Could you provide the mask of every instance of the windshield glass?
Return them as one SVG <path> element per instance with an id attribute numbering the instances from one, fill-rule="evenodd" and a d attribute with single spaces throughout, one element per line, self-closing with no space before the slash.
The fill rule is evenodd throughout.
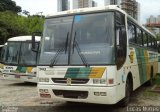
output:
<path id="1" fill-rule="evenodd" d="M 6 54 L 6 58 L 5 63 L 10 64 L 18 64 L 18 60 L 19 56 L 20 46 L 21 42 L 8 42 Z"/>
<path id="2" fill-rule="evenodd" d="M 39 63 L 41 65 L 50 65 L 56 54 L 58 50 L 59 50 L 64 47 L 65 47 L 67 41 L 67 52 L 63 51 L 57 57 L 55 65 L 84 65 L 84 60 L 87 62 L 85 63 L 90 65 L 109 64 L 115 64 L 115 39 L 114 16 L 114 12 L 107 12 L 105 13 L 98 13 L 79 15 L 75 15 L 73 18 L 72 16 L 47 19 L 46 20 L 44 27 L 43 40 L 41 48 L 41 53 Z M 69 37 L 67 36 L 68 34 L 69 32 Z M 76 45 L 74 44 L 77 43 Z"/>
<path id="3" fill-rule="evenodd" d="M 1 48 L 0 55 L 0 62 L 4 62 L 5 58 L 6 49 L 6 45 L 5 45 Z"/>
<path id="4" fill-rule="evenodd" d="M 90 65 L 91 64 L 114 64 L 115 61 L 114 56 L 114 41 L 115 43 L 114 36 L 114 15 L 113 15 L 114 13 L 108 12 L 108 13 L 86 14 L 88 15 L 76 15 L 75 18 L 74 27 L 74 31 L 76 35 L 74 39 L 74 41 L 78 43 L 78 46 L 80 50 L 79 53 L 83 55 L 86 59 L 86 63 Z M 83 64 L 83 63 L 80 57 L 76 48 L 77 47 L 73 47 L 73 52 L 71 56 L 71 64 Z"/>
<path id="5" fill-rule="evenodd" d="M 60 50 L 68 46 L 66 46 L 66 45 L 69 39 L 69 35 L 71 34 L 71 29 L 73 18 L 72 16 L 68 16 L 70 17 L 65 17 L 50 19 L 46 20 L 44 27 L 44 32 L 43 37 L 44 37 L 43 39 L 41 51 L 40 60 L 39 64 L 46 65 L 51 64 L 51 63 L 54 59 L 55 56 L 59 49 Z M 63 51 L 62 53 L 61 51 L 61 55 L 58 56 L 56 64 L 61 64 L 65 65 L 68 64 L 68 52 Z"/>
<path id="6" fill-rule="evenodd" d="M 21 48 L 20 57 L 19 64 L 24 65 L 36 65 L 37 55 L 37 53 L 32 51 L 32 44 L 28 42 L 26 43 L 22 43 Z M 37 42 L 36 47 L 38 47 L 38 43 Z"/>
<path id="7" fill-rule="evenodd" d="M 8 42 L 4 58 L 6 64 L 14 64 L 18 65 L 17 64 L 26 66 L 27 65 L 36 65 L 37 57 L 37 53 L 32 51 L 31 46 L 32 45 L 31 42 Z M 38 43 L 36 45 L 38 48 Z"/>

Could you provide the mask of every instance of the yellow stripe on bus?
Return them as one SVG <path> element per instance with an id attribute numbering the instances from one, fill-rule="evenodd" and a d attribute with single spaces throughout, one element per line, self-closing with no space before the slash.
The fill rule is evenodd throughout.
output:
<path id="1" fill-rule="evenodd" d="M 102 78 L 102 76 L 106 68 L 104 67 L 99 68 L 101 67 L 99 67 L 95 68 L 97 67 L 93 68 L 92 69 L 89 75 L 89 78 Z"/>

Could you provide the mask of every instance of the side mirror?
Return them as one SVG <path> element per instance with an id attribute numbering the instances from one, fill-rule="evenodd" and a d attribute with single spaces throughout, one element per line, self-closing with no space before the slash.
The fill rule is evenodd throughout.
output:
<path id="1" fill-rule="evenodd" d="M 38 49 L 36 49 L 36 38 L 35 40 L 36 33 L 38 35 L 42 35 L 42 33 L 40 32 L 33 32 L 32 35 L 32 51 L 37 52 L 38 52 Z M 39 45 L 39 44 L 38 43 L 38 45 Z"/>

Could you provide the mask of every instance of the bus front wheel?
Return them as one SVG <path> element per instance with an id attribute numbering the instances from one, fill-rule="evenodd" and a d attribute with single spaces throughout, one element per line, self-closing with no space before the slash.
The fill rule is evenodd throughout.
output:
<path id="1" fill-rule="evenodd" d="M 152 86 L 154 81 L 154 72 L 153 67 L 151 67 L 150 78 L 151 79 L 147 82 L 147 86 Z"/>
<path id="2" fill-rule="evenodd" d="M 132 87 L 131 83 L 131 81 L 132 83 L 131 78 L 128 77 L 126 82 L 125 91 L 125 97 L 119 102 L 119 106 L 122 107 L 126 107 L 128 104 L 129 103 L 132 90 L 132 89 L 131 85 Z"/>

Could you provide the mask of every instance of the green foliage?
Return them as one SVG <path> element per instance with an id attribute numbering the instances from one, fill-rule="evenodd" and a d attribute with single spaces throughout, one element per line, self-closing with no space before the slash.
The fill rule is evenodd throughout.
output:
<path id="1" fill-rule="evenodd" d="M 155 79 L 154 83 L 160 87 L 160 74 L 157 74 L 155 78 Z"/>
<path id="2" fill-rule="evenodd" d="M 21 7 L 16 5 L 16 3 L 14 1 L 10 0 L 0 0 L 0 11 L 12 11 L 16 13 L 22 12 L 21 11 Z"/>
<path id="3" fill-rule="evenodd" d="M 155 36 L 157 36 L 157 40 L 160 41 L 160 33 Z"/>
<path id="4" fill-rule="evenodd" d="M 23 35 L 30 35 L 33 33 L 31 32 L 37 31 L 41 32 L 42 31 L 43 21 L 44 23 L 44 18 L 41 18 L 37 16 L 31 16 L 27 17 L 19 15 L 18 15 L 15 13 L 8 11 L 4 12 L 0 12 L 0 39 L 2 38 L 6 38 L 6 39 L 11 37 Z"/>

